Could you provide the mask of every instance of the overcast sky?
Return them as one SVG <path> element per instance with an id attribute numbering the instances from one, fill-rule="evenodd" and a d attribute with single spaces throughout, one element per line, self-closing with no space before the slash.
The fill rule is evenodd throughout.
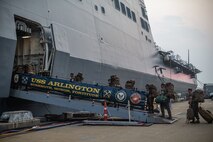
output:
<path id="1" fill-rule="evenodd" d="M 190 62 L 195 66 L 203 72 L 198 75 L 198 79 L 203 83 L 213 83 L 213 0 L 145 0 L 146 8 L 148 13 L 149 19 L 150 24 L 155 42 L 161 47 L 166 50 L 173 50 L 176 54 L 180 55 L 182 60 L 188 60 L 188 48 L 190 52 Z"/>

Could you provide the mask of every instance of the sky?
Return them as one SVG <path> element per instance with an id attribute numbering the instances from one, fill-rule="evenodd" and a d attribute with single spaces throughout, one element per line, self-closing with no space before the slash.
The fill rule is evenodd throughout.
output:
<path id="1" fill-rule="evenodd" d="M 203 72 L 198 74 L 198 84 L 200 87 L 204 83 L 213 83 L 213 0 L 144 0 L 146 7 L 152 32 L 155 41 L 158 46 L 167 51 L 173 50 L 175 54 L 180 55 L 182 60 L 188 61 L 188 49 L 190 53 L 190 62 L 197 68 Z"/>

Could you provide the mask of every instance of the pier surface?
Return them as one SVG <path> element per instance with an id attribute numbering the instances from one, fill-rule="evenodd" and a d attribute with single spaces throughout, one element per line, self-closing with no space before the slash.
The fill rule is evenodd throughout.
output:
<path id="1" fill-rule="evenodd" d="M 188 102 L 181 102 L 172 104 L 172 109 L 173 115 L 180 119 L 173 124 L 155 124 L 149 127 L 142 127 L 110 126 L 73 126 L 73 125 L 51 129 L 23 134 L 0 139 L 0 142 L 72 142 L 131 142 L 137 142 L 141 141 L 148 142 L 213 142 L 213 124 L 207 124 L 204 119 L 200 117 L 201 124 L 186 124 L 186 110 L 188 106 Z M 201 106 L 213 112 L 213 100 L 205 100 L 205 104 L 204 102 Z"/>

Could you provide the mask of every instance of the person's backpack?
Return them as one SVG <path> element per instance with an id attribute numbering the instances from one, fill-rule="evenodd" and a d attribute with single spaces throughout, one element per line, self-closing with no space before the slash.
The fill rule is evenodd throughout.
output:
<path id="1" fill-rule="evenodd" d="M 165 88 L 166 92 L 165 92 L 167 97 L 171 98 L 169 99 L 174 99 L 175 101 L 175 96 L 174 85 L 172 83 L 168 82 L 167 84 L 166 82 L 166 87 Z"/>
<path id="2" fill-rule="evenodd" d="M 168 98 L 164 95 L 158 95 L 155 100 L 156 103 L 165 103 L 167 99 Z"/>
<path id="3" fill-rule="evenodd" d="M 195 99 L 194 100 L 199 102 L 202 103 L 204 102 L 204 92 L 202 90 L 198 89 L 194 91 L 193 94 L 193 95 Z"/>
<path id="4" fill-rule="evenodd" d="M 187 120 L 193 120 L 194 118 L 194 112 L 192 108 L 190 106 L 187 110 Z"/>
<path id="5" fill-rule="evenodd" d="M 149 94 L 152 95 L 150 96 L 154 98 L 157 97 L 158 93 L 157 91 L 157 87 L 155 85 L 151 84 L 149 86 Z"/>

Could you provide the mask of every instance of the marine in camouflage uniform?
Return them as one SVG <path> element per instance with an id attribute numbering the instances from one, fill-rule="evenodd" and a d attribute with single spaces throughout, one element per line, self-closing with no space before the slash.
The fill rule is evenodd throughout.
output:
<path id="1" fill-rule="evenodd" d="M 160 95 L 165 95 L 167 98 L 165 102 L 160 103 L 161 113 L 162 113 L 162 117 L 165 117 L 165 108 L 167 111 L 169 116 L 168 119 L 172 119 L 172 115 L 170 105 L 170 99 L 173 98 L 174 100 L 174 85 L 171 83 L 167 83 L 165 84 L 161 84 L 161 92 L 162 94 Z"/>
<path id="2" fill-rule="evenodd" d="M 157 95 L 157 90 L 156 86 L 155 86 L 152 84 L 147 87 L 149 87 L 148 91 L 149 89 L 149 93 L 147 99 L 148 110 L 150 113 L 154 113 L 154 99 Z"/>
<path id="3" fill-rule="evenodd" d="M 194 117 L 191 123 L 200 123 L 199 118 L 198 110 L 199 104 L 199 100 L 198 95 L 201 95 L 198 93 L 203 93 L 201 92 L 200 92 L 196 90 L 192 93 L 191 101 L 189 101 L 190 105 L 193 110 L 194 114 Z M 195 117 L 197 119 L 195 122 Z"/>

